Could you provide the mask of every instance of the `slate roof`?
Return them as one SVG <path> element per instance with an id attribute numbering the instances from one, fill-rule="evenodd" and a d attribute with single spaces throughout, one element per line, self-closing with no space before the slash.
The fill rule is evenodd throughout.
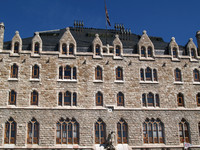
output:
<path id="1" fill-rule="evenodd" d="M 122 32 L 118 30 L 107 30 L 103 29 L 87 28 L 78 28 L 70 27 L 70 31 L 72 34 L 77 43 L 77 52 L 92 52 L 92 42 L 95 38 L 95 34 L 99 34 L 99 36 L 104 46 L 105 45 L 107 40 L 107 44 L 112 45 L 113 40 L 115 39 L 115 35 L 118 34 L 121 41 L 123 45 L 124 52 L 122 53 L 137 53 L 137 43 L 138 43 L 141 36 L 142 35 L 137 35 L 132 33 L 130 34 L 122 34 Z M 42 40 L 43 44 L 42 50 L 45 51 L 58 51 L 59 41 L 66 30 L 67 29 L 57 29 L 59 30 L 54 30 L 38 32 Z M 149 37 L 153 43 L 154 45 L 155 50 L 159 50 L 159 52 L 157 53 L 164 54 L 168 54 L 168 47 L 169 43 L 162 41 L 164 40 L 160 37 Z M 30 50 L 31 52 L 31 47 L 32 39 L 35 36 L 31 37 L 22 39 L 22 50 Z M 4 49 L 6 50 L 10 50 L 11 48 L 11 41 L 7 41 L 9 42 L 4 42 Z M 179 46 L 180 51 L 184 51 L 185 47 L 181 46 Z M 106 39 L 106 35 L 107 33 L 107 37 Z"/>

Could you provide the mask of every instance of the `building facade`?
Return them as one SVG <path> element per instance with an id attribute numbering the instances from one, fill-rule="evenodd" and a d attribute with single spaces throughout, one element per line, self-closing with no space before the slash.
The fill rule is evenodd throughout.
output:
<path id="1" fill-rule="evenodd" d="M 169 43 L 165 42 L 159 37 L 149 37 L 144 30 L 142 35 L 137 35 L 123 29 L 116 28 L 108 31 L 101 29 L 85 28 L 82 26 L 76 26 L 64 29 L 48 31 L 36 32 L 33 37 L 21 39 L 18 30 L 11 41 L 4 42 L 4 34 L 5 26 L 1 22 L 0 27 L 0 119 L 0 149 L 7 149 L 95 149 L 99 150 L 105 148 L 108 137 L 111 136 L 112 144 L 118 150 L 126 150 L 130 149 L 137 150 L 182 150 L 184 142 L 193 144 L 191 149 L 199 149 L 200 145 L 200 64 L 200 51 L 195 45 L 191 38 L 185 46 L 178 45 L 173 37 Z M 198 46 L 200 48 L 200 31 L 196 34 Z"/>

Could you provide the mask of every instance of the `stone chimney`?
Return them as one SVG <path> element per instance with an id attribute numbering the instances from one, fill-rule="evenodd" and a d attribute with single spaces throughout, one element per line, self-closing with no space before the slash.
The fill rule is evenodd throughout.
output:
<path id="1" fill-rule="evenodd" d="M 197 49 L 198 56 L 200 56 L 200 31 L 197 31 L 196 36 L 198 48 Z"/>
<path id="2" fill-rule="evenodd" d="M 4 37 L 4 33 L 5 27 L 3 22 L 1 23 L 0 24 L 0 50 L 4 49 L 3 48 Z"/>

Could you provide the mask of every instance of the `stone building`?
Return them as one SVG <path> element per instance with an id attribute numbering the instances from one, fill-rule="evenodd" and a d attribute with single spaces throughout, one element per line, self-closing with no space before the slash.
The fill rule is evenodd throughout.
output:
<path id="1" fill-rule="evenodd" d="M 169 43 L 164 41 L 159 37 L 149 37 L 144 30 L 142 35 L 137 35 L 116 26 L 115 29 L 107 31 L 103 29 L 85 28 L 81 25 L 58 30 L 35 32 L 33 37 L 21 39 L 18 30 L 11 41 L 4 42 L 4 32 L 5 28 L 3 22 L 0 25 L 0 149 L 79 149 L 104 149 L 106 142 L 112 131 L 112 145 L 119 150 L 153 150 L 182 150 L 184 142 L 191 143 L 193 149 L 199 149 L 200 145 L 200 79 L 199 75 L 200 67 L 200 49 L 196 47 L 191 38 L 185 46 L 178 45 L 173 36 Z M 196 34 L 198 46 L 200 48 L 200 31 Z"/>

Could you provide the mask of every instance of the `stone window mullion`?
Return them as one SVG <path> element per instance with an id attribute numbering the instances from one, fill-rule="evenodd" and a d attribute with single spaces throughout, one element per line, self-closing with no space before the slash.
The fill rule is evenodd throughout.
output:
<path id="1" fill-rule="evenodd" d="M 9 122 L 9 133 L 8 142 L 10 145 L 11 135 L 11 126 L 12 122 Z"/>
<path id="2" fill-rule="evenodd" d="M 124 137 L 123 132 L 123 123 L 121 121 L 120 125 L 121 123 L 121 133 L 122 137 L 121 135 L 122 139 L 122 145 L 123 143 L 123 135 Z"/>
<path id="3" fill-rule="evenodd" d="M 67 55 L 69 55 L 69 44 L 67 44 Z"/>
<path id="4" fill-rule="evenodd" d="M 34 124 L 35 123 L 31 122 L 32 126 L 32 138 L 31 141 L 33 145 L 33 143 L 34 131 Z"/>

